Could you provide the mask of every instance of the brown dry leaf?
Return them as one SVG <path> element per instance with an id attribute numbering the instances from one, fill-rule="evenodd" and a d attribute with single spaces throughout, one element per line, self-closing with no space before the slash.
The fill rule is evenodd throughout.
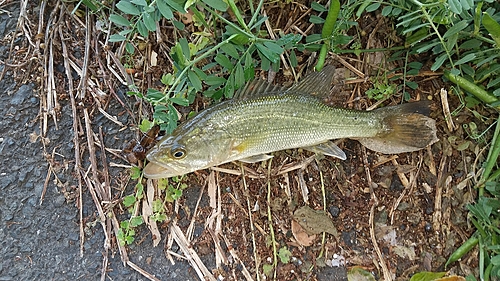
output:
<path id="1" fill-rule="evenodd" d="M 151 51 L 150 62 L 151 66 L 157 66 L 158 64 L 158 53 L 154 51 Z"/>
<path id="2" fill-rule="evenodd" d="M 415 250 L 414 247 L 407 247 L 399 245 L 397 245 L 393 247 L 393 251 L 394 253 L 402 258 L 406 258 L 412 261 L 415 260 L 416 256 Z"/>
<path id="3" fill-rule="evenodd" d="M 305 230 L 301 227 L 299 223 L 298 223 L 294 220 L 292 220 L 292 224 L 291 227 L 292 233 L 297 242 L 303 246 L 311 246 L 313 242 L 316 238 L 316 235 L 308 235 Z"/>
<path id="4" fill-rule="evenodd" d="M 295 211 L 293 217 L 300 225 L 309 235 L 318 234 L 324 232 L 330 233 L 336 237 L 339 237 L 337 230 L 334 225 L 332 221 L 325 211 L 321 210 L 314 210 L 307 206 L 304 206 Z"/>
<path id="5" fill-rule="evenodd" d="M 460 276 L 447 276 L 449 277 L 438 278 L 440 279 L 435 279 L 435 281 L 465 281 L 466 279 L 464 277 Z"/>

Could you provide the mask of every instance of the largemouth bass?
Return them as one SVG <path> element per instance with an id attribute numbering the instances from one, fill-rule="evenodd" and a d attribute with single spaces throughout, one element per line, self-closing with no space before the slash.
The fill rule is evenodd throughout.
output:
<path id="1" fill-rule="evenodd" d="M 323 71 L 310 74 L 297 84 L 289 88 L 273 86 L 262 80 L 257 80 L 249 84 L 232 99 L 213 105 L 178 126 L 173 133 L 162 138 L 147 154 L 148 163 L 143 171 L 147 178 L 166 178 L 181 175 L 232 161 L 255 162 L 271 158 L 268 154 L 275 151 L 296 148 L 302 148 L 346 160 L 344 152 L 329 140 L 343 138 L 357 139 L 369 149 L 386 154 L 394 154 L 419 150 L 437 141 L 435 121 L 427 116 L 430 103 L 425 101 L 385 107 L 371 111 L 361 111 L 332 107 L 325 104 L 319 96 L 329 93 L 334 70 L 334 66 L 326 66 Z"/>

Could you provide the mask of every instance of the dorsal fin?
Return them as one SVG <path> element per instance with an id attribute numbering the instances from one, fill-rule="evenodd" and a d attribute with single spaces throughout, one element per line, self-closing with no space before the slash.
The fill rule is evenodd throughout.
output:
<path id="1" fill-rule="evenodd" d="M 282 87 L 278 85 L 273 85 L 266 81 L 261 79 L 256 79 L 251 82 L 247 83 L 245 86 L 235 93 L 233 99 L 244 99 L 250 97 L 262 96 L 281 91 L 283 91 Z"/>
<path id="2" fill-rule="evenodd" d="M 331 84 L 333 79 L 333 75 L 335 71 L 335 67 L 332 65 L 328 65 L 323 68 L 320 72 L 313 72 L 307 75 L 300 81 L 296 84 L 287 89 L 286 92 L 295 92 L 306 93 L 310 94 L 314 96 L 323 97 L 330 93 Z"/>
<path id="3" fill-rule="evenodd" d="M 324 67 L 322 71 L 318 72 L 313 72 L 305 76 L 302 80 L 288 88 L 278 85 L 274 85 L 262 79 L 256 79 L 253 81 L 248 83 L 242 88 L 235 93 L 233 99 L 244 99 L 250 97 L 263 96 L 279 92 L 291 92 L 308 94 L 319 97 L 324 97 L 329 95 L 334 72 L 335 72 L 335 66 L 329 65 Z"/>

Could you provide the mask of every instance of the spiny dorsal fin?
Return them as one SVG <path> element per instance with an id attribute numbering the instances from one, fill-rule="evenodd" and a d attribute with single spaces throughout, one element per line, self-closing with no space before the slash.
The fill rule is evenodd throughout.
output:
<path id="1" fill-rule="evenodd" d="M 273 85 L 264 80 L 260 79 L 256 79 L 251 82 L 247 83 L 245 86 L 235 93 L 233 99 L 244 99 L 250 97 L 262 96 L 281 91 L 283 91 L 282 87 L 278 85 Z"/>
<path id="2" fill-rule="evenodd" d="M 323 68 L 320 72 L 313 72 L 309 74 L 296 84 L 287 89 L 286 92 L 294 92 L 305 93 L 310 94 L 314 96 L 323 97 L 330 93 L 331 84 L 333 79 L 333 75 L 335 71 L 335 67 L 332 65 L 328 65 Z"/>

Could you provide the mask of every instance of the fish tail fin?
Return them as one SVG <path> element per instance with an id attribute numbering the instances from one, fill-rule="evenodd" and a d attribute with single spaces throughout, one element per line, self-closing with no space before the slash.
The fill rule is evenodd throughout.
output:
<path id="1" fill-rule="evenodd" d="M 430 101 L 421 101 L 383 108 L 377 110 L 383 117 L 383 129 L 376 137 L 359 139 L 364 146 L 375 151 L 387 154 L 395 154 L 420 150 L 431 144 L 435 143 L 438 139 L 436 135 L 436 131 L 435 120 L 427 116 L 430 111 Z"/>

